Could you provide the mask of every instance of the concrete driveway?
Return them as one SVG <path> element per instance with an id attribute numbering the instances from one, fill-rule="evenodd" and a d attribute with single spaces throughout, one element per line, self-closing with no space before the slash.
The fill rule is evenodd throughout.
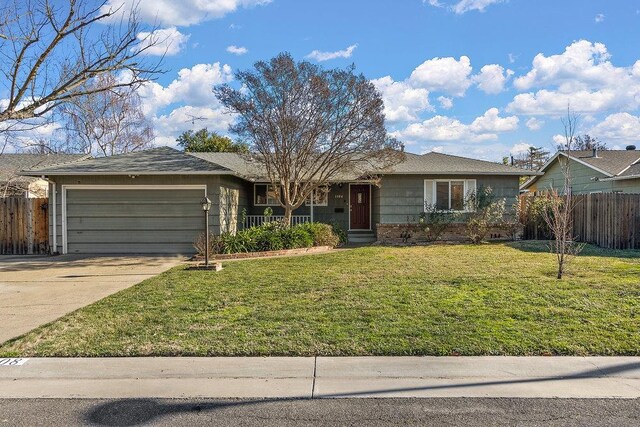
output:
<path id="1" fill-rule="evenodd" d="M 97 257 L 70 255 L 50 257 L 0 256 L 0 343 L 23 334 L 39 326 L 52 321 L 68 313 L 156 275 L 184 261 L 183 257 L 147 257 L 143 256 L 125 257 Z"/>

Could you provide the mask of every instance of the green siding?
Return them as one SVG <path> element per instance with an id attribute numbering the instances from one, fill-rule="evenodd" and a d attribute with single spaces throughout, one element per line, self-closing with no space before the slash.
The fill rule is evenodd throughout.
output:
<path id="1" fill-rule="evenodd" d="M 419 219 L 420 214 L 424 209 L 424 180 L 444 179 L 453 180 L 476 179 L 478 189 L 482 188 L 491 187 L 496 198 L 506 198 L 507 206 L 511 206 L 516 203 L 519 190 L 519 176 L 472 176 L 412 175 L 387 175 L 382 178 L 379 190 L 379 223 L 387 224 L 416 223 Z"/>
<path id="2" fill-rule="evenodd" d="M 630 193 L 636 194 L 640 193 L 640 178 L 636 178 L 638 179 L 633 179 L 613 181 L 611 183 L 613 187 L 613 191 L 616 191 L 624 193 Z"/>
<path id="3" fill-rule="evenodd" d="M 606 178 L 606 175 L 597 171 L 574 160 L 571 160 L 569 169 L 571 180 L 571 185 L 573 194 L 588 194 L 592 192 L 609 192 L 613 191 L 613 185 L 611 181 L 605 181 L 595 180 L 592 178 Z M 552 165 L 545 171 L 544 175 L 539 177 L 530 191 L 544 192 L 552 188 L 554 188 L 560 191 L 564 188 L 564 177 L 562 167 L 558 161 L 554 161 Z"/>

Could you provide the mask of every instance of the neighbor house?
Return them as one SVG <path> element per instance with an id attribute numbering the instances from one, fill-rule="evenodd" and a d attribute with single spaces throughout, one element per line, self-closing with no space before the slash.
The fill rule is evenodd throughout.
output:
<path id="1" fill-rule="evenodd" d="M 565 181 L 564 170 L 568 158 L 570 185 L 572 194 L 612 193 L 640 193 L 640 151 L 636 150 L 634 146 L 630 146 L 625 150 L 558 151 L 540 170 L 541 175 L 532 177 L 521 186 L 522 191 L 530 193 L 541 193 L 553 188 L 559 191 L 563 191 Z"/>
<path id="2" fill-rule="evenodd" d="M 18 153 L 4 153 L 0 155 L 0 197 L 12 197 L 45 198 L 48 196 L 48 191 L 49 187 L 48 182 L 40 177 L 26 176 L 20 174 L 21 171 L 34 168 L 45 167 L 72 162 L 88 158 L 89 156 L 85 155 L 71 154 L 40 154 Z"/>
<path id="3" fill-rule="evenodd" d="M 230 232 L 263 222 L 266 208 L 271 208 L 275 217 L 283 213 L 278 204 L 278 188 L 270 184 L 260 172 L 260 165 L 234 153 L 187 153 L 166 147 L 140 152 L 86 160 L 72 164 L 33 169 L 25 174 L 46 177 L 50 184 L 51 242 L 53 252 L 65 253 L 193 253 L 192 241 L 205 227 L 200 201 L 206 195 L 214 202 L 210 212 L 210 226 L 213 233 Z M 350 176 L 342 176 L 316 191 L 305 204 L 294 212 L 293 223 L 315 221 L 336 223 L 349 232 L 350 240 L 371 241 L 376 239 L 376 233 L 391 233 L 398 224 L 416 223 L 426 204 L 434 204 L 444 210 L 465 211 L 465 195 L 479 188 L 491 187 L 496 197 L 507 199 L 509 206 L 516 201 L 519 191 L 519 177 L 529 173 L 507 165 L 437 153 L 419 155 L 407 153 L 404 161 L 391 168 Z"/>

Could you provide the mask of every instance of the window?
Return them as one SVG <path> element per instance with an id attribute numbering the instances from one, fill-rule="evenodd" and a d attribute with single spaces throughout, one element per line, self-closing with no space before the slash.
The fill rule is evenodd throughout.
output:
<path id="1" fill-rule="evenodd" d="M 465 201 L 471 193 L 474 193 L 476 189 L 476 180 L 425 180 L 425 187 L 424 191 L 425 199 L 425 206 L 430 205 L 435 205 L 438 210 L 449 211 L 462 211 L 466 210 Z"/>
<path id="2" fill-rule="evenodd" d="M 280 191 L 280 187 L 268 184 L 254 184 L 254 206 L 279 206 Z"/>
<path id="3" fill-rule="evenodd" d="M 317 188 L 313 191 L 314 199 L 314 206 L 328 206 L 328 200 L 329 196 L 330 188 L 329 186 L 321 186 Z M 306 198 L 305 205 L 310 206 L 311 197 L 310 196 Z"/>

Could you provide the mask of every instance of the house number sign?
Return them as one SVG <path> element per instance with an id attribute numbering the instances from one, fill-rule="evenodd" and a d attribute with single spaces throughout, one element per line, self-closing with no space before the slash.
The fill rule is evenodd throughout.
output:
<path id="1" fill-rule="evenodd" d="M 26 358 L 0 358 L 0 366 L 18 366 L 22 365 L 28 361 L 28 359 Z"/>

